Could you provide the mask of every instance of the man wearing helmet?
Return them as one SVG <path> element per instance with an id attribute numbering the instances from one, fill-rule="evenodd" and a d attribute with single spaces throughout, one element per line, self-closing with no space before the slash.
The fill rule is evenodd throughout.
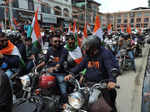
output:
<path id="1" fill-rule="evenodd" d="M 100 39 L 98 37 L 91 35 L 93 36 L 89 36 L 86 40 L 83 41 L 82 46 L 85 51 L 85 56 L 80 64 L 73 68 L 71 71 L 73 74 L 77 74 L 78 73 L 85 68 L 87 69 L 85 76 L 85 80 L 89 82 L 98 82 L 102 80 L 108 79 L 108 86 L 107 84 L 108 89 L 107 92 L 105 91 L 107 93 L 106 100 L 114 109 L 114 112 L 116 112 L 115 105 L 116 91 L 112 88 L 115 88 L 116 84 L 116 75 L 115 77 L 112 73 L 112 71 L 115 67 L 116 69 L 119 67 L 115 66 L 114 65 L 114 61 L 113 54 L 109 51 L 102 47 L 101 44 Z M 72 74 L 70 74 L 65 77 L 65 80 L 69 80 L 72 76 Z M 105 95 L 105 93 L 103 94 Z M 105 96 L 103 97 L 105 98 Z"/>

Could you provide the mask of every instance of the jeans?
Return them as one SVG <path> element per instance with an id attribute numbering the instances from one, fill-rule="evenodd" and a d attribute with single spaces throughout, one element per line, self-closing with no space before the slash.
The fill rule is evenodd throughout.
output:
<path id="1" fill-rule="evenodd" d="M 133 51 L 128 51 L 128 55 L 130 58 L 132 62 L 133 69 L 135 70 L 136 69 L 135 64 L 134 56 Z"/>
<path id="2" fill-rule="evenodd" d="M 50 75 L 55 76 L 58 83 L 58 85 L 60 89 L 60 91 L 62 95 L 66 95 L 67 93 L 67 86 L 65 81 L 64 80 L 65 74 L 63 73 L 50 73 Z"/>
<path id="3" fill-rule="evenodd" d="M 32 72 L 31 71 L 34 66 L 34 64 L 32 60 L 28 62 L 26 66 L 26 73 Z"/>

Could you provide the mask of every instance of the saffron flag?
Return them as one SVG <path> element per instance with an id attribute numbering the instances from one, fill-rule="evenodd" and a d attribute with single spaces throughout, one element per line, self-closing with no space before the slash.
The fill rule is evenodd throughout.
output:
<path id="1" fill-rule="evenodd" d="M 85 24 L 84 27 L 84 38 L 87 38 L 88 34 L 87 36 L 87 24 Z"/>
<path id="2" fill-rule="evenodd" d="M 102 42 L 103 40 L 103 32 L 101 28 L 100 20 L 99 16 L 96 16 L 95 24 L 93 34 L 94 35 L 99 36 L 97 37 L 101 39 Z"/>
<path id="3" fill-rule="evenodd" d="M 108 24 L 107 29 L 108 33 L 107 31 L 108 34 L 112 33 L 112 28 L 111 24 Z"/>
<path id="4" fill-rule="evenodd" d="M 127 33 L 130 34 L 131 34 L 131 28 L 130 23 L 127 27 Z"/>

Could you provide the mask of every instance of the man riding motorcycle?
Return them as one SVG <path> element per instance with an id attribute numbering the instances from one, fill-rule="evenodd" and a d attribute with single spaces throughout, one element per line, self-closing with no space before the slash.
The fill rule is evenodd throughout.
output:
<path id="1" fill-rule="evenodd" d="M 65 60 L 68 60 L 66 59 L 68 54 L 68 53 L 66 49 L 62 46 L 60 44 L 60 35 L 53 35 L 50 40 L 51 46 L 48 50 L 47 55 L 46 53 L 45 61 L 38 65 L 37 68 L 38 68 L 47 64 L 48 66 L 48 73 L 53 76 L 55 76 L 58 83 L 59 88 L 62 95 L 61 99 L 62 98 L 64 101 L 61 102 L 66 102 L 67 100 L 67 89 L 65 81 L 64 83 L 64 78 L 66 74 L 64 70 L 63 69 L 63 65 Z M 48 61 L 51 60 L 50 62 Z"/>
<path id="2" fill-rule="evenodd" d="M 81 49 L 78 45 L 78 43 L 73 34 L 71 33 L 69 34 L 67 34 L 66 37 L 67 42 L 65 46 L 65 47 L 68 51 L 68 60 L 67 60 L 69 68 L 71 68 L 75 66 L 75 65 L 80 63 L 82 60 L 82 54 Z"/>
<path id="3" fill-rule="evenodd" d="M 111 56 L 112 56 L 111 52 L 102 47 L 101 44 L 100 39 L 98 37 L 91 35 L 93 36 L 89 36 L 83 43 L 82 47 L 86 48 L 85 49 L 85 54 L 86 54 L 81 63 L 72 69 L 71 70 L 71 74 L 67 75 L 65 78 L 66 81 L 70 79 L 71 78 L 73 74 L 77 74 L 78 73 L 85 68 L 87 69 L 85 76 L 85 80 L 88 82 L 96 82 L 94 83 L 104 80 L 108 80 L 108 86 L 107 84 L 108 89 L 107 90 L 103 90 L 103 95 L 108 104 L 112 106 L 113 110 L 113 112 L 116 112 L 115 102 L 116 96 L 116 92 L 114 88 L 115 88 L 116 84 L 116 79 L 112 72 L 114 68 L 114 64 L 112 60 L 113 60 Z M 91 112 L 95 112 L 97 110 L 92 110 L 95 108 L 92 108 Z"/>
<path id="4" fill-rule="evenodd" d="M 7 69 L 16 69 L 13 71 L 16 71 L 19 67 L 20 69 L 21 64 L 23 67 L 24 63 L 22 59 L 21 61 L 21 56 L 19 51 L 17 47 L 12 43 L 10 41 L 6 36 L 5 33 L 1 32 L 0 35 L 0 59 L 4 62 L 2 63 L 6 63 L 8 67 Z M 14 73 L 9 72 L 8 74 L 7 72 L 8 77 L 9 77 Z"/>
<path id="5" fill-rule="evenodd" d="M 132 62 L 132 66 L 134 71 L 136 72 L 136 69 L 134 56 L 133 51 L 133 47 L 131 43 L 132 43 L 132 41 L 130 37 L 130 35 L 126 34 L 122 35 L 122 36 L 119 41 L 119 50 L 124 49 L 126 49 L 129 57 L 130 57 L 130 58 Z"/>

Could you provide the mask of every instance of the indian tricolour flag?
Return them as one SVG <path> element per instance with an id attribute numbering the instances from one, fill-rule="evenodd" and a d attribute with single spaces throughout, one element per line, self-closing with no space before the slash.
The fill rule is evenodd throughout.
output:
<path id="1" fill-rule="evenodd" d="M 18 49 L 14 44 L 9 41 L 11 40 L 8 40 L 8 46 L 4 48 L 1 50 L 0 49 L 0 54 L 7 55 L 12 55 L 19 56 L 21 64 L 24 66 L 25 65 L 23 60 Z"/>
<path id="2" fill-rule="evenodd" d="M 35 15 L 32 21 L 32 26 L 31 24 L 32 28 L 32 33 L 31 34 L 32 42 L 36 47 L 38 45 L 38 41 L 40 43 L 41 47 L 43 47 L 43 43 L 42 38 L 40 31 L 40 27 L 38 23 L 38 8 L 37 11 L 36 10 Z"/>

